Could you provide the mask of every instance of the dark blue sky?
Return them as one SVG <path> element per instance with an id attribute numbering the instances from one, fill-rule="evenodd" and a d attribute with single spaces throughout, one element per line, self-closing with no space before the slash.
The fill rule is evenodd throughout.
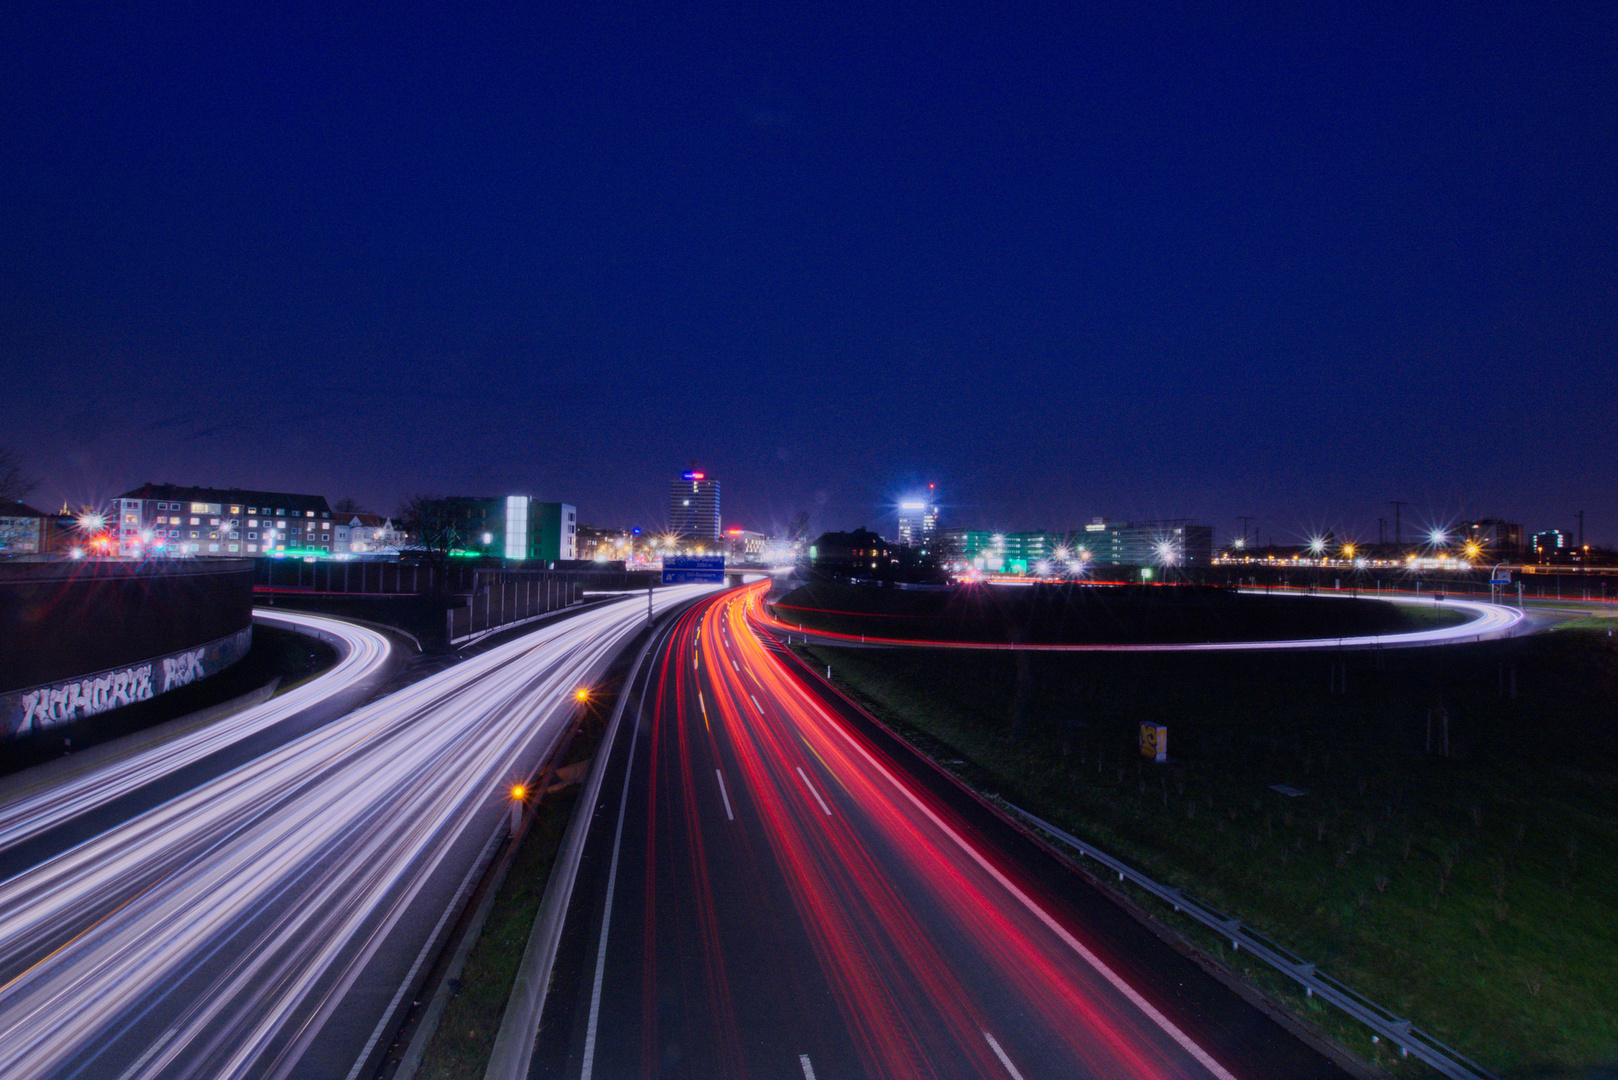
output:
<path id="1" fill-rule="evenodd" d="M 1618 542 L 1618 20 L 1611 5 L 1289 7 L 1263 15 L 1250 6 L 941 14 L 937 5 L 717 9 L 659 5 L 380 5 L 363 14 L 339 5 L 9 5 L 0 19 L 0 352 L 15 438 L 42 484 L 36 503 L 82 502 L 146 480 L 316 491 L 390 510 L 410 491 L 533 495 L 576 502 L 586 522 L 654 526 L 666 517 L 667 482 L 693 459 L 722 480 L 726 523 L 770 529 L 808 508 L 818 528 L 879 524 L 908 485 L 936 480 L 951 524 L 1068 528 L 1091 518 L 1199 517 L 1227 537 L 1246 513 L 1279 541 L 1327 526 L 1373 539 L 1387 499 L 1408 499 L 1407 523 L 1483 514 L 1566 528 L 1584 508 L 1589 540 Z"/>

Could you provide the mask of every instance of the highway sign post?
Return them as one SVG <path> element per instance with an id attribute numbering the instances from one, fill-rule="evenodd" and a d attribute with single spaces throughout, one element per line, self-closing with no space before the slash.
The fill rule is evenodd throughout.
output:
<path id="1" fill-rule="evenodd" d="M 723 584 L 725 563 L 724 556 L 667 556 L 663 559 L 662 584 L 689 584 L 700 583 Z"/>

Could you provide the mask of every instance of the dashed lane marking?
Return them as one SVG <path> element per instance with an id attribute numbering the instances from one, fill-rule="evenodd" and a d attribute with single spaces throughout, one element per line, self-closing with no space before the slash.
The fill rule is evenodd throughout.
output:
<path id="1" fill-rule="evenodd" d="M 986 1031 L 981 1032 L 991 1049 L 1014 1080 L 1025 1080 L 1018 1071 L 993 1035 Z"/>
<path id="2" fill-rule="evenodd" d="M 829 807 L 814 787 L 801 766 L 796 768 L 801 779 L 827 816 L 832 815 Z"/>
<path id="3" fill-rule="evenodd" d="M 716 773 L 726 813 L 729 820 L 734 821 L 734 817 L 723 777 L 721 770 L 716 768 Z"/>

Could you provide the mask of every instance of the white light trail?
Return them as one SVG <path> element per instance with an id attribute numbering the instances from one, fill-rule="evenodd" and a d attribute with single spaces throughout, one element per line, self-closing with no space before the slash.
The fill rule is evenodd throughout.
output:
<path id="1" fill-rule="evenodd" d="M 13 775 L 0 783 L 0 851 L 152 782 L 288 718 L 375 673 L 386 661 L 392 648 L 386 636 L 360 626 L 311 615 L 277 612 L 265 620 L 339 640 L 347 652 L 333 668 L 305 684 L 206 726 L 109 762 L 41 789 L 28 772 Z"/>
<path id="2" fill-rule="evenodd" d="M 414 896 L 469 829 L 491 828 L 504 810 L 505 781 L 556 745 L 576 705 L 574 690 L 600 673 L 646 619 L 639 605 L 612 605 L 554 623 L 364 707 L 0 884 L 0 1006 L 0 1076 L 39 1078 L 84 1065 L 84 1054 L 106 1051 L 114 1033 L 149 1007 L 161 1020 L 144 1019 L 139 1028 L 174 1033 L 134 1074 L 152 1078 L 171 1066 L 219 1077 L 286 1074 Z M 704 587 L 659 589 L 659 607 L 688 600 Z M 196 965 L 207 962 L 205 986 L 183 982 Z M 138 1061 L 138 1048 L 118 1042 L 117 1052 Z"/>

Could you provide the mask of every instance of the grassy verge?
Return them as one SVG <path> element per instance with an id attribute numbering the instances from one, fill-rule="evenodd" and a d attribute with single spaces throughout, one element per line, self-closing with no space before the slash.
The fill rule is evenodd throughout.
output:
<path id="1" fill-rule="evenodd" d="M 555 795 L 535 818 L 518 851 L 480 937 L 469 954 L 459 986 L 446 1007 L 417 1075 L 424 1080 L 482 1080 L 514 980 L 539 908 L 561 840 L 571 816 L 576 790 Z"/>
<path id="2" fill-rule="evenodd" d="M 980 789 L 1016 800 L 1251 924 L 1504 1076 L 1585 1076 L 1618 1058 L 1618 767 L 1618 643 L 1602 626 L 1501 643 L 1344 656 L 1151 654 L 1072 655 L 811 649 L 809 655 L 879 716 Z M 1420 1074 L 1322 1007 L 1296 998 L 1298 1009 L 1395 1073 Z M 1138 724 L 1144 720 L 1169 725 L 1171 763 L 1159 767 L 1138 757 Z M 1447 715 L 1451 756 L 1426 751 L 1429 714 L 1439 743 Z M 1285 995 L 1285 982 L 1256 970 L 1258 986 Z M 1332 665 L 1341 663 L 1348 693 L 1333 693 Z M 1213 955 L 1221 943 L 1192 934 Z M 1294 797 L 1271 790 L 1276 783 L 1304 793 Z"/>

